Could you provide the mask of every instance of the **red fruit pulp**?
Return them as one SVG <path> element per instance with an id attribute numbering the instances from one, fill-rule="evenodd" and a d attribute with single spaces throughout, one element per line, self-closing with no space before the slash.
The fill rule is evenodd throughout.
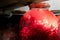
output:
<path id="1" fill-rule="evenodd" d="M 58 20 L 54 14 L 48 10 L 40 8 L 41 9 L 36 8 L 34 9 L 32 9 L 24 14 L 20 21 L 20 29 L 21 27 L 20 34 L 21 40 L 58 40 Z"/>
<path id="2" fill-rule="evenodd" d="M 59 40 L 60 40 L 60 15 L 57 16 L 58 20 L 58 28 Z"/>

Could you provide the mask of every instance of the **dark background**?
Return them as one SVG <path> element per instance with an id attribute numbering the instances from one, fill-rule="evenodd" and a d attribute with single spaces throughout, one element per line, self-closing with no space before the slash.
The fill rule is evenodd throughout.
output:
<path id="1" fill-rule="evenodd" d="M 15 36 L 15 39 L 14 38 L 10 38 L 9 40 L 19 40 L 21 38 L 19 37 L 19 22 L 20 22 L 20 19 L 22 17 L 22 15 L 12 15 L 11 17 L 8 17 L 7 15 L 0 15 L 0 40 L 5 40 L 3 37 L 4 35 L 5 34 L 7 33 L 9 35 L 11 34 L 9 32 L 13 32 L 13 34 L 15 34 L 16 36 Z M 8 36 L 6 40 L 8 39 Z M 7 35 L 6 35 L 7 36 Z"/>

